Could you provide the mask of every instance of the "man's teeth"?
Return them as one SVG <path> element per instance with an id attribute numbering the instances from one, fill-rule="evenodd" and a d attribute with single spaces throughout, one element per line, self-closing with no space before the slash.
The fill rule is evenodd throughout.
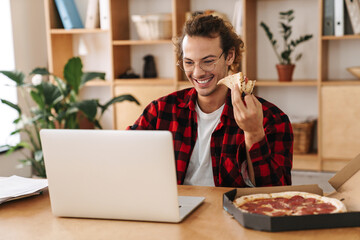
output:
<path id="1" fill-rule="evenodd" d="M 199 80 L 197 79 L 196 81 L 201 84 L 204 84 L 210 81 L 211 79 L 212 78 L 204 80 Z"/>

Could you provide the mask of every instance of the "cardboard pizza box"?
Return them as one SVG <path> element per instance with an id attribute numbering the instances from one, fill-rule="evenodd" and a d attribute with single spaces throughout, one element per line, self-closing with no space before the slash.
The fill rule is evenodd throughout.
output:
<path id="1" fill-rule="evenodd" d="M 260 193 L 271 193 L 287 191 L 301 191 L 323 195 L 323 190 L 317 185 L 284 186 L 274 187 L 239 188 L 224 193 L 223 198 L 223 208 L 237 220 L 244 227 L 262 231 L 272 231 L 270 232 L 297 230 L 330 228 L 351 227 L 360 227 L 360 187 L 358 186 L 360 183 L 360 154 L 352 160 L 328 182 L 334 187 L 335 191 L 325 196 L 341 199 L 347 208 L 348 212 L 342 213 L 313 215 L 293 216 L 284 216 L 274 217 L 249 213 L 245 213 L 241 211 L 233 205 L 233 199 L 244 195 Z"/>

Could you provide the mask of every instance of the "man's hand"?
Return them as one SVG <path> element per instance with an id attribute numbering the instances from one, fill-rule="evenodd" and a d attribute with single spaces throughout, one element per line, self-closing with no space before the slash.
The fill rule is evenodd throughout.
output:
<path id="1" fill-rule="evenodd" d="M 263 126 L 263 115 L 262 104 L 258 100 L 253 94 L 245 95 L 243 100 L 242 98 L 238 84 L 234 84 L 232 90 L 232 100 L 234 115 L 236 121 L 238 125 L 244 132 L 246 150 L 246 154 L 248 166 L 248 171 L 250 179 L 254 186 L 256 186 L 254 170 L 249 151 L 252 145 L 260 141 L 264 138 L 265 134 Z"/>
<path id="2" fill-rule="evenodd" d="M 253 144 L 259 142 L 264 138 L 265 134 L 263 126 L 263 114 L 262 105 L 254 95 L 245 95 L 244 100 L 242 98 L 239 87 L 236 83 L 232 89 L 232 102 L 234 110 L 234 116 L 236 121 L 238 125 L 244 132 L 245 138 L 245 142 L 248 149 L 250 149 Z"/>

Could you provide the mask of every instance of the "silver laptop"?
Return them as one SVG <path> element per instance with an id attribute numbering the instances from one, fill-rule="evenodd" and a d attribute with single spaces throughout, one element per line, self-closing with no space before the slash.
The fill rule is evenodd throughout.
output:
<path id="1" fill-rule="evenodd" d="M 190 197 L 178 196 L 177 191 L 176 175 L 172 136 L 169 131 L 131 131 L 109 130 L 78 130 L 42 129 L 40 133 L 46 170 L 52 211 L 54 215 L 66 217 L 95 218 L 167 222 L 180 222 L 191 212 L 203 202 L 204 197 Z"/>

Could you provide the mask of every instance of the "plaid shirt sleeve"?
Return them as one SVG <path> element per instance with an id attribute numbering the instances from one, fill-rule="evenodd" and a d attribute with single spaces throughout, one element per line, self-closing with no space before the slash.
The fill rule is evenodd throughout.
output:
<path id="1" fill-rule="evenodd" d="M 250 149 L 249 153 L 254 169 L 256 186 L 290 185 L 291 185 L 291 174 L 293 150 L 293 134 L 290 122 L 287 116 L 278 108 L 262 99 L 258 99 L 262 102 L 264 113 L 264 121 L 265 137 L 259 142 L 254 144 Z M 243 162 L 247 165 L 247 161 Z"/>

